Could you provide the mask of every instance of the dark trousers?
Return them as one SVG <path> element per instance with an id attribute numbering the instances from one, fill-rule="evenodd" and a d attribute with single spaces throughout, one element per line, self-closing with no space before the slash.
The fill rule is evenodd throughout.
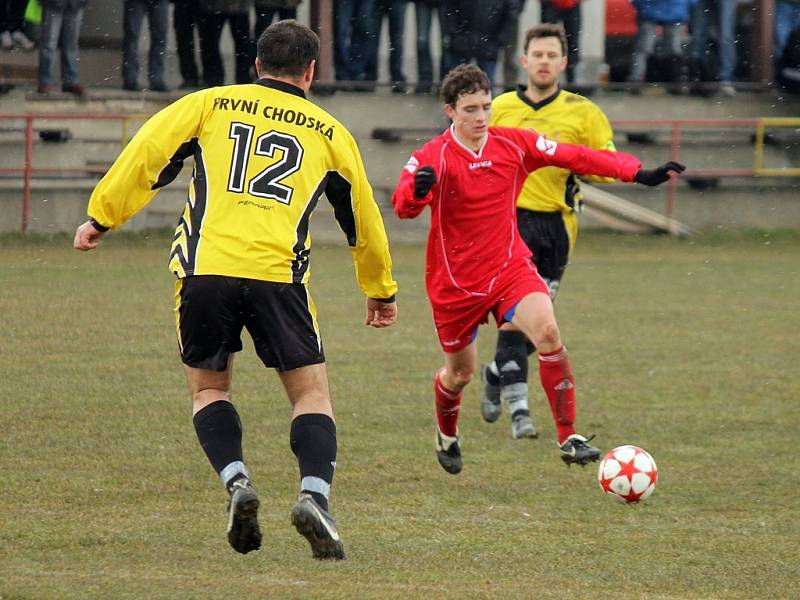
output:
<path id="1" fill-rule="evenodd" d="M 236 83 L 248 83 L 253 81 L 250 71 L 253 61 L 253 55 L 252 42 L 250 37 L 249 14 L 231 14 L 213 13 L 211 14 L 202 14 L 199 25 L 202 62 L 205 82 L 208 86 L 219 86 L 225 84 L 225 75 L 224 66 L 219 46 L 221 35 L 224 25 L 228 21 L 233 39 L 235 56 Z"/>
<path id="2" fill-rule="evenodd" d="M 372 29 L 371 49 L 368 55 L 368 60 L 365 70 L 365 79 L 369 81 L 377 81 L 380 38 L 384 16 L 388 17 L 389 31 L 389 59 L 390 75 L 392 83 L 405 82 L 405 77 L 402 69 L 404 42 L 405 6 L 406 0 L 375 0 L 373 11 L 374 23 Z"/>
<path id="3" fill-rule="evenodd" d="M 543 4 L 541 8 L 541 21 L 544 23 L 555 23 L 562 22 L 566 35 L 568 51 L 568 62 L 566 71 L 567 81 L 571 83 L 575 81 L 575 69 L 580 59 L 579 48 L 579 39 L 581 24 L 581 5 L 579 4 L 573 8 L 564 10 L 556 8 L 549 4 Z"/>
<path id="4" fill-rule="evenodd" d="M 150 35 L 150 46 L 148 56 L 148 80 L 151 85 L 164 85 L 164 65 L 168 19 L 168 0 L 125 0 L 124 5 L 123 32 L 123 55 L 122 70 L 123 80 L 126 85 L 133 86 L 137 84 L 139 69 L 138 46 L 143 20 L 147 15 Z"/>
<path id="5" fill-rule="evenodd" d="M 12 32 L 17 30 L 21 30 L 23 26 L 23 18 L 29 0 L 0 0 L 0 32 L 4 31 L 8 31 Z"/>
<path id="6" fill-rule="evenodd" d="M 418 81 L 423 84 L 439 81 L 446 75 L 448 66 L 452 64 L 452 59 L 448 58 L 449 50 L 447 39 L 443 31 L 444 13 L 443 5 L 432 6 L 424 2 L 416 2 L 415 9 L 417 40 L 417 55 Z M 431 32 L 434 12 L 437 16 L 442 46 L 441 51 L 441 58 L 439 66 L 439 78 L 434 77 L 431 47 Z"/>
<path id="7" fill-rule="evenodd" d="M 195 58 L 195 31 L 199 20 L 194 0 L 174 0 L 174 7 L 173 22 L 176 39 L 177 51 L 181 76 L 186 84 L 198 84 L 200 80 L 199 70 Z"/>
<path id="8" fill-rule="evenodd" d="M 371 50 L 370 38 L 372 34 L 373 18 L 373 0 L 334 0 L 334 50 L 335 76 L 337 80 L 350 81 L 363 80 L 365 66 L 368 60 L 368 55 Z"/>
<path id="9" fill-rule="evenodd" d="M 256 7 L 256 15 L 253 39 L 256 44 L 263 31 L 272 23 L 274 17 L 277 16 L 279 20 L 292 19 L 297 19 L 297 8 L 278 8 Z"/>

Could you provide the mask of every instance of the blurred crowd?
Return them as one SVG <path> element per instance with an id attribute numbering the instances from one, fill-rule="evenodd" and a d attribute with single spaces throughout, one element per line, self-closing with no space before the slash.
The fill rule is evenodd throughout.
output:
<path id="1" fill-rule="evenodd" d="M 511 88 L 517 83 L 519 20 L 527 0 L 333 0 L 334 73 L 339 88 L 360 91 L 373 90 L 377 84 L 382 30 L 388 34 L 388 69 L 390 90 L 395 93 L 432 93 L 445 73 L 459 63 L 474 62 L 484 69 L 493 83 Z M 169 91 L 165 76 L 166 40 L 169 27 L 174 28 L 182 89 L 228 84 L 220 44 L 226 23 L 232 42 L 235 66 L 232 81 L 238 83 L 253 81 L 256 39 L 273 20 L 295 18 L 302 0 L 114 0 L 122 4 L 122 87 L 126 90 Z M 743 46 L 737 26 L 737 12 L 754 0 L 607 0 L 607 10 L 622 2 L 637 27 L 626 79 L 631 85 L 648 81 L 715 82 L 717 91 L 730 96 L 735 93 L 737 57 Z M 0 44 L 3 50 L 39 51 L 38 90 L 43 95 L 55 90 L 56 62 L 60 65 L 61 91 L 81 96 L 86 94 L 78 73 L 79 36 L 84 9 L 89 0 L 0 0 Z M 800 0 L 775 0 L 774 29 L 774 54 L 777 81 L 800 86 Z M 581 0 L 532 0 L 540 4 L 541 22 L 562 23 L 569 43 L 566 83 L 575 83 L 580 60 Z M 140 76 L 139 44 L 145 20 L 149 31 L 146 76 Z M 416 73 L 408 74 L 404 71 L 405 40 L 415 40 Z M 413 35 L 406 31 L 406 10 L 413 10 Z"/>

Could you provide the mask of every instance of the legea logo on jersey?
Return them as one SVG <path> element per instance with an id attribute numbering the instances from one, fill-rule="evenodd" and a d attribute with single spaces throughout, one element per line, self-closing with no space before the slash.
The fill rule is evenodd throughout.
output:
<path id="1" fill-rule="evenodd" d="M 487 168 L 492 166 L 492 161 L 490 160 L 485 160 L 483 161 L 475 162 L 471 162 L 469 165 L 470 170 L 473 170 L 479 168 Z"/>
<path id="2" fill-rule="evenodd" d="M 557 147 L 557 142 L 549 140 L 544 137 L 540 135 L 537 139 L 536 144 L 536 148 L 541 151 L 548 155 L 552 156 L 555 154 Z"/>

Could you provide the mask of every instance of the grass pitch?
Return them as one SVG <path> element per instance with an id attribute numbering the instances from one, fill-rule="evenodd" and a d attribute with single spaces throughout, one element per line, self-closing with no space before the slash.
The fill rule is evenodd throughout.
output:
<path id="1" fill-rule="evenodd" d="M 465 465 L 462 475 L 450 476 L 437 465 L 433 445 L 431 375 L 441 362 L 424 293 L 422 247 L 393 246 L 401 321 L 381 332 L 363 326 L 363 307 L 346 247 L 315 247 L 312 289 L 320 314 L 338 423 L 339 455 L 332 505 L 346 544 L 348 561 L 319 564 L 288 520 L 298 487 L 297 464 L 287 445 L 290 411 L 275 374 L 262 368 L 247 341 L 235 365 L 234 397 L 245 426 L 245 456 L 262 500 L 263 548 L 242 557 L 225 542 L 225 494 L 196 442 L 174 335 L 171 276 L 166 269 L 169 233 L 144 236 L 110 235 L 98 252 L 77 254 L 68 239 L 0 237 L 0 377 L 5 389 L 0 416 L 0 599 L 168 598 L 702 598 L 787 598 L 798 596 L 800 554 L 797 497 L 800 481 L 796 449 L 800 420 L 800 234 L 725 234 L 690 240 L 583 233 L 556 305 L 578 383 L 578 431 L 597 434 L 596 443 L 605 450 L 628 442 L 646 448 L 660 465 L 660 484 L 648 502 L 628 508 L 604 497 L 595 481 L 595 467 L 566 469 L 556 453 L 553 425 L 535 371 L 531 369 L 532 410 L 541 438 L 513 442 L 507 414 L 492 426 L 481 421 L 478 384 L 467 388 L 461 420 Z M 494 327 L 483 327 L 479 339 L 482 360 L 493 354 Z"/>

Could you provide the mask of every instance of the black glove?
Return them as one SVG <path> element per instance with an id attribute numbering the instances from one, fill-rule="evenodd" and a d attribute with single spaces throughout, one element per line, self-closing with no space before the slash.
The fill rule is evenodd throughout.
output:
<path id="1" fill-rule="evenodd" d="M 669 180 L 671 172 L 680 173 L 684 171 L 686 167 L 682 164 L 673 161 L 669 161 L 660 166 L 655 169 L 649 170 L 639 170 L 634 177 L 634 182 L 648 186 L 657 186 Z"/>
<path id="2" fill-rule="evenodd" d="M 414 178 L 414 196 L 418 198 L 422 198 L 426 196 L 432 187 L 436 182 L 436 175 L 433 166 L 423 166 L 416 171 Z"/>

